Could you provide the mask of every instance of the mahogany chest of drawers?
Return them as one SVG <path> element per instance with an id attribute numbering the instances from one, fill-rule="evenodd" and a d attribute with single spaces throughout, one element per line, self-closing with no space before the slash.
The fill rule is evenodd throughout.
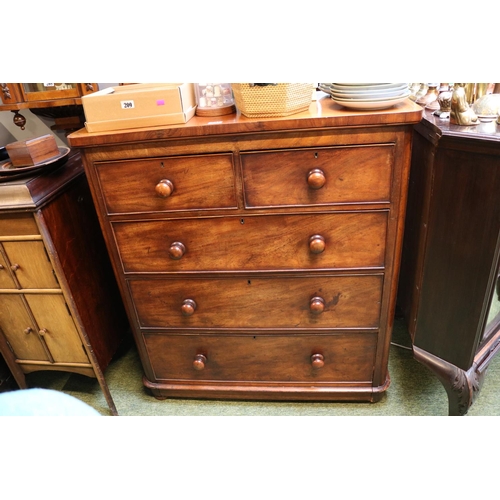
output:
<path id="1" fill-rule="evenodd" d="M 389 385 L 387 364 L 396 293 L 408 181 L 412 125 L 420 120 L 421 108 L 410 101 L 389 110 L 374 112 L 347 111 L 326 98 L 312 104 L 308 112 L 277 119 L 249 119 L 236 114 L 218 118 L 195 117 L 185 125 L 90 134 L 83 129 L 69 136 L 70 145 L 80 148 L 100 222 L 132 326 L 144 370 L 144 383 L 157 398 L 180 397 L 291 400 L 378 400 Z"/>

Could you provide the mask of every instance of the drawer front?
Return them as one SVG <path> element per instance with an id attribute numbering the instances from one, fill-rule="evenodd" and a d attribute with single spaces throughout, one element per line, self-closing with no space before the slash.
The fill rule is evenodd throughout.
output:
<path id="1" fill-rule="evenodd" d="M 12 242 L 3 242 L 2 245 L 10 262 L 10 265 L 14 267 L 14 273 L 18 280 L 21 288 L 45 288 L 58 289 L 59 285 L 55 277 L 52 266 L 46 253 L 44 245 L 42 241 L 14 241 Z"/>
<path id="2" fill-rule="evenodd" d="M 10 215 L 2 215 L 2 219 L 0 219 L 0 238 L 7 237 L 33 235 L 39 235 L 40 233 L 33 217 L 31 214 L 12 214 Z"/>
<path id="3" fill-rule="evenodd" d="M 362 212 L 301 215 L 257 216 L 171 220 L 165 221 L 119 222 L 112 224 L 125 273 L 203 271 L 326 269 L 359 268 L 382 268 L 384 263 L 387 217 L 387 212 Z"/>
<path id="4" fill-rule="evenodd" d="M 222 208 L 237 208 L 234 178 L 233 155 L 229 154 L 219 154 L 160 158 L 98 163 L 96 169 L 103 193 L 108 214 L 173 211 Z"/>
<path id="5" fill-rule="evenodd" d="M 243 173 L 245 205 L 249 207 L 319 205 L 355 203 L 389 202 L 392 172 L 394 160 L 394 146 L 390 144 L 375 146 L 358 146 L 270 152 L 242 153 L 241 157 Z"/>
<path id="6" fill-rule="evenodd" d="M 220 337 L 207 335 L 163 335 L 145 334 L 144 339 L 156 380 L 175 380 L 273 382 L 323 382 L 327 383 L 372 382 L 377 338 L 375 334 L 360 334 L 272 336 L 243 336 L 229 335 Z"/>
<path id="7" fill-rule="evenodd" d="M 144 328 L 213 328 L 224 329 L 231 328 L 248 329 L 259 328 L 266 329 L 273 328 L 302 329 L 319 328 L 376 328 L 379 324 L 383 277 L 379 275 L 365 276 L 319 276 L 297 277 L 237 277 L 202 279 L 195 278 L 154 280 L 130 280 L 129 285 L 136 309 L 139 325 Z"/>

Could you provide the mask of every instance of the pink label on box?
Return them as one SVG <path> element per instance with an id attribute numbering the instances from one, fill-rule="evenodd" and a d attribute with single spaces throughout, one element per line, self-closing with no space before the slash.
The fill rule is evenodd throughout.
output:
<path id="1" fill-rule="evenodd" d="M 162 100 L 157 100 L 157 105 L 158 105 L 160 106 L 165 104 L 165 102 L 162 98 Z"/>

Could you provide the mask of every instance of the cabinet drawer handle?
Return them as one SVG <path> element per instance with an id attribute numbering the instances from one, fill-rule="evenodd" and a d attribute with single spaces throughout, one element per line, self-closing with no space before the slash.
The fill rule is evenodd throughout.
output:
<path id="1" fill-rule="evenodd" d="M 197 354 L 194 359 L 193 362 L 193 367 L 194 369 L 199 371 L 204 369 L 207 361 L 207 357 L 202 354 Z"/>
<path id="2" fill-rule="evenodd" d="M 182 304 L 181 308 L 182 312 L 183 315 L 187 316 L 191 316 L 195 311 L 197 307 L 197 305 L 195 301 L 191 299 L 185 299 Z"/>
<path id="3" fill-rule="evenodd" d="M 155 190 L 158 196 L 165 198 L 169 197 L 172 193 L 174 189 L 174 185 L 173 184 L 170 180 L 166 179 L 161 179 L 157 185 L 156 184 Z"/>
<path id="4" fill-rule="evenodd" d="M 323 298 L 321 297 L 315 296 L 317 297 L 313 297 L 310 301 L 310 311 L 314 314 L 320 314 L 324 311 L 325 307 L 325 302 Z"/>
<path id="5" fill-rule="evenodd" d="M 185 253 L 186 252 L 186 248 L 184 244 L 180 242 L 173 242 L 170 247 L 169 250 L 170 257 L 175 260 L 181 259 Z"/>
<path id="6" fill-rule="evenodd" d="M 319 189 L 323 187 L 326 182 L 326 177 L 324 173 L 321 169 L 313 169 L 308 172 L 307 179 L 308 186 L 312 189 Z"/>
<path id="7" fill-rule="evenodd" d="M 312 367 L 318 369 L 323 367 L 324 365 L 324 358 L 322 354 L 313 354 L 311 357 L 311 361 Z"/>
<path id="8" fill-rule="evenodd" d="M 326 246 L 326 242 L 323 236 L 319 235 L 314 235 L 310 237 L 309 242 L 309 246 L 311 253 L 317 254 L 321 253 L 325 250 Z"/>
<path id="9" fill-rule="evenodd" d="M 1 263 L 0 265 L 0 270 L 3 270 L 4 268 L 4 267 Z"/>
<path id="10" fill-rule="evenodd" d="M 39 333 L 39 335 L 43 337 L 48 331 L 46 330 L 48 329 L 43 328 L 41 329 L 40 329 L 38 333 Z"/>
<path id="11" fill-rule="evenodd" d="M 12 265 L 11 266 L 11 270 L 15 272 L 16 271 L 19 269 L 20 269 L 20 268 L 19 264 L 14 264 Z"/>
<path id="12" fill-rule="evenodd" d="M 24 331 L 25 334 L 29 334 L 33 332 L 33 329 L 31 327 L 27 327 Z"/>

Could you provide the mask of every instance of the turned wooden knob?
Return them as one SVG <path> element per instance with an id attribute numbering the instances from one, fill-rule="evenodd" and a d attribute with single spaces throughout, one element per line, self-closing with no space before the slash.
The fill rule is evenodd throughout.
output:
<path id="1" fill-rule="evenodd" d="M 20 268 L 19 264 L 14 264 L 12 265 L 11 266 L 11 270 L 15 272 L 16 271 Z"/>
<path id="2" fill-rule="evenodd" d="M 43 337 L 47 332 L 47 329 L 43 328 L 41 329 L 40 329 L 38 333 L 39 333 L 39 335 Z"/>
<path id="3" fill-rule="evenodd" d="M 4 269 L 4 267 L 1 263 L 0 266 L 0 270 Z"/>
<path id="4" fill-rule="evenodd" d="M 185 253 L 186 252 L 186 248 L 183 243 L 179 242 L 173 242 L 170 247 L 169 250 L 170 257 L 175 260 L 181 259 Z"/>
<path id="5" fill-rule="evenodd" d="M 326 177 L 324 173 L 321 169 L 314 169 L 310 170 L 307 176 L 307 182 L 310 188 L 313 189 L 320 189 L 324 185 L 326 181 Z"/>
<path id="6" fill-rule="evenodd" d="M 314 235 L 310 237 L 309 242 L 309 246 L 311 253 L 317 254 L 321 253 L 325 250 L 326 246 L 325 238 L 320 235 Z"/>
<path id="7" fill-rule="evenodd" d="M 195 301 L 191 299 L 185 299 L 182 304 L 181 309 L 183 315 L 187 316 L 191 316 L 195 311 L 197 307 L 197 305 Z"/>
<path id="8" fill-rule="evenodd" d="M 197 354 L 194 359 L 193 362 L 193 368 L 197 370 L 203 370 L 207 361 L 207 357 L 202 354 Z"/>
<path id="9" fill-rule="evenodd" d="M 34 330 L 30 327 L 27 327 L 24 331 L 25 334 L 29 334 Z"/>
<path id="10" fill-rule="evenodd" d="M 323 355 L 319 354 L 313 354 L 311 357 L 311 363 L 313 368 L 322 368 L 324 365 L 324 359 Z"/>
<path id="11" fill-rule="evenodd" d="M 325 307 L 325 302 L 323 298 L 319 297 L 313 297 L 310 301 L 310 311 L 314 314 L 320 314 L 324 311 Z"/>
<path id="12" fill-rule="evenodd" d="M 174 185 L 173 184 L 170 180 L 166 179 L 161 179 L 157 185 L 156 184 L 155 190 L 158 196 L 165 198 L 169 197 L 172 193 L 174 189 Z"/>

